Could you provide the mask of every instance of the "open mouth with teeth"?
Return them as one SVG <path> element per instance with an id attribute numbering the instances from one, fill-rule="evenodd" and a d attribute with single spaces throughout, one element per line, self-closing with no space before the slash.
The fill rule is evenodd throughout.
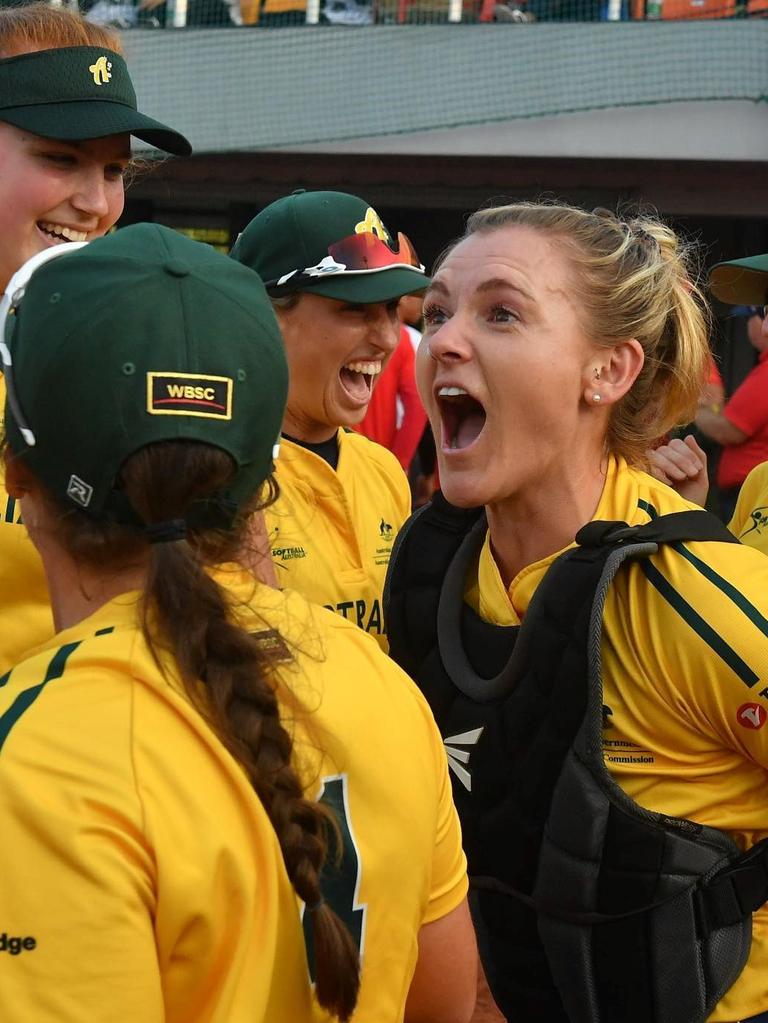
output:
<path id="1" fill-rule="evenodd" d="M 76 230 L 57 223 L 38 221 L 37 226 L 41 233 L 54 242 L 83 242 L 87 240 L 87 232 Z"/>
<path id="2" fill-rule="evenodd" d="M 356 403 L 363 404 L 370 401 L 375 380 L 382 368 L 381 362 L 361 362 L 351 362 L 343 366 L 339 374 L 342 385 L 347 393 Z"/>
<path id="3" fill-rule="evenodd" d="M 486 413 L 481 403 L 462 388 L 451 386 L 440 388 L 437 398 L 441 416 L 442 434 L 442 446 L 444 450 L 463 450 L 469 448 L 479 437 L 485 425 Z"/>

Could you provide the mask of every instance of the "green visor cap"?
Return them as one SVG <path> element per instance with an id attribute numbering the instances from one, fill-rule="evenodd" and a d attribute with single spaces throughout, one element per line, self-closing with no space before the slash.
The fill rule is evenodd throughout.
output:
<path id="1" fill-rule="evenodd" d="M 717 264 L 710 273 L 709 286 L 713 296 L 725 304 L 744 305 L 762 305 L 768 303 L 768 253 Z"/>
<path id="2" fill-rule="evenodd" d="M 210 508 L 213 521 L 198 524 L 229 526 L 236 508 L 250 499 L 270 474 L 287 398 L 288 374 L 282 339 L 269 299 L 255 273 L 211 249 L 159 225 L 139 223 L 49 261 L 35 272 L 5 330 L 13 365 L 6 369 L 6 429 L 8 445 L 55 495 L 65 497 L 94 516 L 136 524 L 136 517 L 119 488 L 119 470 L 126 459 L 144 446 L 160 441 L 183 440 L 207 443 L 230 453 L 237 466 L 236 477 Z M 27 444 L 23 427 L 34 434 L 34 444 Z M 14 416 L 11 387 L 18 411 Z"/>
<path id="3" fill-rule="evenodd" d="M 109 49 L 87 46 L 38 51 L 0 60 L 0 120 L 43 137 L 69 141 L 79 141 L 127 132 L 160 149 L 178 155 L 190 155 L 192 146 L 183 135 L 138 111 L 135 92 L 124 59 Z"/>
<path id="4" fill-rule="evenodd" d="M 389 232 L 374 209 L 364 200 L 349 194 L 330 191 L 309 192 L 301 190 L 272 203 L 254 218 L 240 235 L 231 253 L 232 258 L 250 267 L 257 272 L 275 296 L 305 290 L 328 298 L 363 304 L 387 302 L 425 289 L 431 282 L 420 266 L 410 265 L 383 266 L 362 273 L 345 271 L 341 265 L 334 271 L 334 260 L 329 258 L 329 248 L 356 235 L 374 236 L 391 249 L 392 264 L 411 263 L 418 259 L 407 241 Z M 279 284 L 274 283 L 288 275 L 289 279 Z M 311 269 L 315 277 L 302 272 Z"/>

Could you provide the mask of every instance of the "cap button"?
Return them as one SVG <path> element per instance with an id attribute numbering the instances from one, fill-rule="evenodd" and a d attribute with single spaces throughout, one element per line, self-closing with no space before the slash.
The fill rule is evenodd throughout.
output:
<path id="1" fill-rule="evenodd" d="M 192 271 L 192 269 L 186 261 L 179 259 L 172 259 L 165 262 L 164 266 L 164 270 L 169 274 L 176 277 L 184 277 L 189 275 Z"/>

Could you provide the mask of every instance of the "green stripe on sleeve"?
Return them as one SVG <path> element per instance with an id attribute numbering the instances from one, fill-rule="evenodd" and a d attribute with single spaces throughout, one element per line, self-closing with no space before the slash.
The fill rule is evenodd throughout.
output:
<path id="1" fill-rule="evenodd" d="M 675 589 L 650 561 L 642 560 L 641 566 L 644 573 L 651 583 L 680 616 L 749 688 L 753 687 L 759 681 L 759 677 L 723 639 L 711 627 Z"/>
<path id="2" fill-rule="evenodd" d="M 721 576 L 689 550 L 681 543 L 672 544 L 673 549 L 688 561 L 703 576 L 712 583 L 738 607 L 745 615 L 764 635 L 768 636 L 768 620 L 760 612 L 736 587 Z"/>
<path id="3" fill-rule="evenodd" d="M 64 646 L 58 649 L 50 661 L 45 677 L 42 682 L 20 693 L 5 713 L 0 716 L 0 751 L 14 725 L 35 701 L 48 683 L 60 677 L 64 672 L 68 658 L 81 643 L 78 641 Z"/>
<path id="4" fill-rule="evenodd" d="M 645 500 L 639 499 L 638 502 L 638 507 L 647 513 L 650 519 L 654 519 L 658 516 L 658 512 L 654 506 Z"/>

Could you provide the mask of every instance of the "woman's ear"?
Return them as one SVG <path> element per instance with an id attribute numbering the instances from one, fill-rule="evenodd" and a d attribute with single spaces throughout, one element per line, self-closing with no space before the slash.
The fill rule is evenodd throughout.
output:
<path id="1" fill-rule="evenodd" d="M 25 464 L 23 460 L 15 456 L 6 445 L 4 452 L 5 487 L 9 495 L 16 500 L 21 499 L 34 488 L 35 484 L 34 476 Z"/>
<path id="2" fill-rule="evenodd" d="M 602 357 L 592 360 L 591 369 L 584 393 L 586 404 L 607 406 L 617 403 L 632 387 L 644 364 L 644 352 L 639 342 L 634 338 L 630 338 L 617 344 L 610 349 L 602 349 L 600 353 Z"/>

